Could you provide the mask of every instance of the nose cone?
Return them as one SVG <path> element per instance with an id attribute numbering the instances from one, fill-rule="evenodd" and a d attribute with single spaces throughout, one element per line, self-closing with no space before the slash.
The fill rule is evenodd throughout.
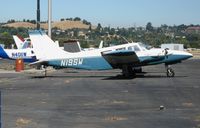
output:
<path id="1" fill-rule="evenodd" d="M 192 54 L 187 52 L 183 52 L 182 55 L 184 58 L 184 59 L 188 59 L 194 56 Z"/>
<path id="2" fill-rule="evenodd" d="M 172 50 L 168 50 L 168 56 L 166 60 L 166 63 L 174 63 L 181 62 L 182 61 L 190 58 L 194 56 L 190 53 L 183 51 Z"/>

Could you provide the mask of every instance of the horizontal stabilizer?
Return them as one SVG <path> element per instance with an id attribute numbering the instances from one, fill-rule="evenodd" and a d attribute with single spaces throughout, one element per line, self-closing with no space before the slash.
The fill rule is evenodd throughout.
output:
<path id="1" fill-rule="evenodd" d="M 29 66 L 36 66 L 43 65 L 47 65 L 47 61 L 39 60 L 41 61 L 37 61 L 29 64 Z"/>

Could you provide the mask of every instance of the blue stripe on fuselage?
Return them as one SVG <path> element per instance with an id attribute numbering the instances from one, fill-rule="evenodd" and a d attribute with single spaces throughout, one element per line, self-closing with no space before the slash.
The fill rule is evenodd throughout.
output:
<path id="1" fill-rule="evenodd" d="M 87 58 L 72 58 L 68 59 L 56 60 L 50 61 L 47 63 L 51 66 L 62 67 L 77 68 L 79 69 L 96 70 L 107 70 L 112 69 L 111 65 L 102 57 L 87 57 L 89 58 L 85 57 Z"/>
<path id="2" fill-rule="evenodd" d="M 28 58 L 22 59 L 25 61 L 23 62 L 32 63 L 36 61 L 37 61 L 36 57 L 34 56 L 30 58 Z"/>

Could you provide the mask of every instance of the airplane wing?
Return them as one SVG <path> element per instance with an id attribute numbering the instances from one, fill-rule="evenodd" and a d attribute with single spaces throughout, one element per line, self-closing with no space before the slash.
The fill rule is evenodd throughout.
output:
<path id="1" fill-rule="evenodd" d="M 101 53 L 104 58 L 113 68 L 117 68 L 122 66 L 123 65 L 135 65 L 139 63 L 140 63 L 140 61 L 138 57 L 134 51 L 121 50 L 119 51 L 113 51 L 103 52 Z"/>

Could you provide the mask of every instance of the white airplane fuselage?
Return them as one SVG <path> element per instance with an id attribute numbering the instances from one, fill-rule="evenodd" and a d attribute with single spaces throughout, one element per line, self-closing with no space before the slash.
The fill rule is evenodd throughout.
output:
<path id="1" fill-rule="evenodd" d="M 136 46 L 139 48 L 137 52 L 136 50 L 135 52 L 139 59 L 139 62 L 131 65 L 134 67 L 141 66 L 145 66 L 159 64 L 163 63 L 168 64 L 174 64 L 182 61 L 191 57 L 192 57 L 192 54 L 185 52 L 182 51 L 168 50 L 168 55 L 164 55 L 165 50 L 163 49 L 151 49 L 149 50 L 143 49 L 137 44 L 139 43 L 129 43 L 131 44 L 126 44 L 110 47 L 100 49 L 96 49 L 89 51 L 84 51 L 77 53 L 70 54 L 65 57 L 63 56 L 57 56 L 59 57 L 52 59 L 54 58 L 49 59 L 48 64 L 48 65 L 62 67 L 67 67 L 84 69 L 93 70 L 102 70 L 113 69 L 113 68 L 105 59 L 102 55 L 103 53 L 110 52 L 118 51 L 119 52 L 133 51 L 135 50 L 130 48 Z"/>

